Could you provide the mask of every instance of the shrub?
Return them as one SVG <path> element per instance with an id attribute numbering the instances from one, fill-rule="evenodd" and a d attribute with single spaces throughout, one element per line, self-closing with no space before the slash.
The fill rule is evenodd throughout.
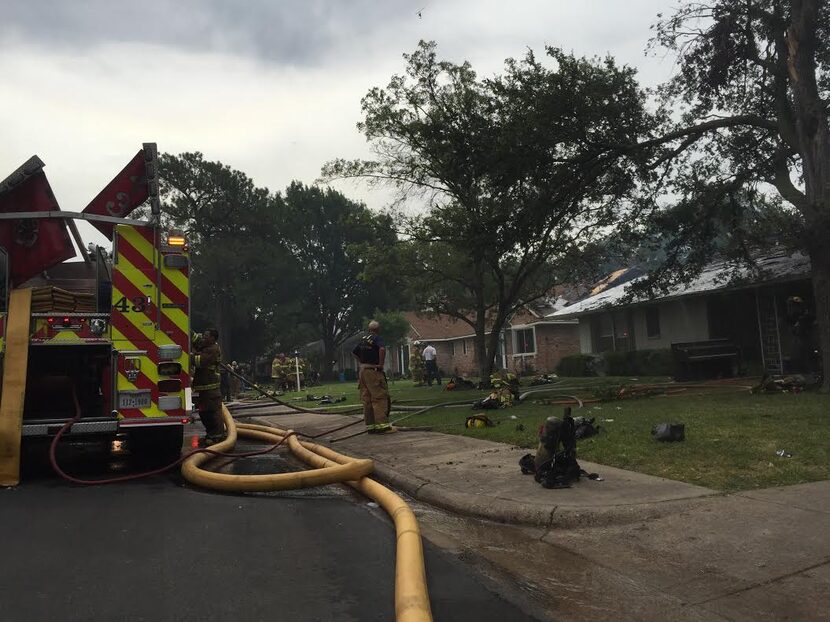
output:
<path id="1" fill-rule="evenodd" d="M 641 375 L 648 376 L 669 376 L 673 374 L 674 364 L 673 354 L 670 349 L 656 349 L 654 350 L 647 350 L 623 352 L 608 352 L 603 355 L 604 371 L 611 376 L 637 376 Z"/>
<path id="2" fill-rule="evenodd" d="M 634 370 L 633 352 L 608 352 L 603 354 L 604 368 L 607 375 L 614 376 L 625 376 L 635 374 Z"/>
<path id="3" fill-rule="evenodd" d="M 581 377 L 597 375 L 594 356 L 583 354 L 574 354 L 562 358 L 556 366 L 556 373 L 561 376 Z"/>
<path id="4" fill-rule="evenodd" d="M 669 376 L 673 375 L 675 362 L 673 352 L 669 349 L 655 349 L 642 351 L 635 353 L 639 355 L 635 373 L 639 375 L 654 376 Z"/>

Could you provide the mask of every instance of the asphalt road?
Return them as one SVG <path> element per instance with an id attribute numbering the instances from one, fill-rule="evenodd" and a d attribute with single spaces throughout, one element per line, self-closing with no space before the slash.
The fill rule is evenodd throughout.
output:
<path id="1" fill-rule="evenodd" d="M 280 494 L 223 495 L 186 486 L 177 473 L 126 484 L 87 487 L 68 484 L 52 475 L 39 455 L 32 455 L 24 462 L 24 484 L 0 492 L 0 620 L 7 621 L 201 620 L 394 620 L 395 535 L 390 522 L 382 511 L 339 486 Z M 436 620 L 519 622 L 532 619 L 487 589 L 486 582 L 471 567 L 425 542 L 426 563 L 433 614 Z M 93 460 L 82 452 L 66 451 L 60 460 L 75 474 L 93 477 L 140 469 L 131 461 Z M 227 467 L 238 472 L 261 472 L 294 468 L 282 458 L 266 456 Z"/>

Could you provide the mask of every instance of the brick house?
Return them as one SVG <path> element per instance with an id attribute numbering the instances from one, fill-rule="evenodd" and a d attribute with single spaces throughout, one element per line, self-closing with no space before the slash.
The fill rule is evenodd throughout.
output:
<path id="1" fill-rule="evenodd" d="M 495 362 L 497 368 L 506 368 L 517 373 L 544 373 L 553 372 L 562 357 L 579 352 L 579 339 L 578 320 L 553 318 L 545 317 L 564 305 L 564 300 L 556 299 L 529 306 L 513 316 L 500 336 L 500 347 Z M 404 346 L 393 348 L 388 357 L 390 372 L 407 376 L 409 372 L 409 354 L 413 342 L 430 343 L 435 347 L 439 366 L 444 376 L 460 375 L 477 377 L 474 331 L 467 323 L 447 316 L 425 315 L 407 311 L 404 315 L 410 324 L 410 331 Z"/>

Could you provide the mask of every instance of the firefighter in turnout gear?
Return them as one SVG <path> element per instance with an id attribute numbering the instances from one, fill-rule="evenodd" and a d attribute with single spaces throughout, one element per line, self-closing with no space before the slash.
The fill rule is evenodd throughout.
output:
<path id="1" fill-rule="evenodd" d="M 287 385 L 288 369 L 289 365 L 284 353 L 281 353 L 272 360 L 271 377 L 275 386 L 275 391 L 285 392 L 287 389 Z"/>
<path id="2" fill-rule="evenodd" d="M 514 398 L 518 398 L 518 389 L 519 385 L 518 378 L 515 374 L 506 370 L 491 373 L 491 384 L 500 403 L 501 407 L 508 407 L 513 405 Z"/>
<path id="3" fill-rule="evenodd" d="M 417 340 L 412 346 L 409 359 L 410 372 L 415 386 L 424 386 L 424 362 L 422 357 L 421 344 Z"/>
<path id="4" fill-rule="evenodd" d="M 383 370 L 385 359 L 385 345 L 379 334 L 380 324 L 373 319 L 368 325 L 369 331 L 354 348 L 353 355 L 359 360 L 359 389 L 363 406 L 365 425 L 369 434 L 377 434 L 397 431 L 388 422 L 390 406 L 390 400 L 386 376 Z"/>
<path id="5" fill-rule="evenodd" d="M 220 390 L 220 378 L 221 350 L 217 342 L 219 335 L 217 329 L 209 329 L 194 341 L 194 351 L 191 355 L 192 359 L 192 368 L 196 370 L 193 375 L 193 391 L 198 394 L 196 400 L 199 416 L 206 431 L 204 446 L 209 446 L 221 441 L 226 437 L 224 425 L 221 418 L 222 398 Z"/>

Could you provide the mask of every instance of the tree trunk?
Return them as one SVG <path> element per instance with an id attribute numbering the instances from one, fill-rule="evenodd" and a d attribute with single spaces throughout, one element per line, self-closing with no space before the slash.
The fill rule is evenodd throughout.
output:
<path id="1" fill-rule="evenodd" d="M 496 322 L 492 325 L 488 346 L 489 344 L 488 359 L 491 374 L 496 368 L 495 360 L 499 350 L 500 338 L 501 332 L 503 328 L 504 321 L 497 318 Z"/>
<path id="2" fill-rule="evenodd" d="M 810 252 L 812 271 L 812 280 L 819 347 L 823 378 L 821 388 L 821 393 L 830 393 L 830 248 L 826 245 L 816 245 Z"/>
<path id="3" fill-rule="evenodd" d="M 796 114 L 796 126 L 799 141 L 806 200 L 799 207 L 808 225 L 808 249 L 810 256 L 819 346 L 821 350 L 823 380 L 821 390 L 824 394 L 830 392 L 830 276 L 830 249 L 827 245 L 830 232 L 830 131 L 825 103 L 821 96 L 818 83 L 816 57 L 819 33 L 820 2 L 816 0 L 793 0 L 791 4 L 792 18 L 787 32 L 788 68 Z"/>
<path id="4" fill-rule="evenodd" d="M 485 330 L 486 332 L 485 315 L 483 308 L 476 314 L 474 346 L 476 362 L 480 381 L 483 386 L 489 386 L 489 381 L 492 370 L 491 359 L 487 356 L 486 339 Z"/>

